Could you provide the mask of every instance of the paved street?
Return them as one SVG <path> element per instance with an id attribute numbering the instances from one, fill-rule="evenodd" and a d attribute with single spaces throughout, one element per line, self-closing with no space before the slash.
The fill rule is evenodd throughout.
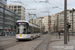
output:
<path id="1" fill-rule="evenodd" d="M 75 45 L 74 40 L 75 42 L 75 36 L 70 36 L 70 42 L 69 40 L 68 44 L 64 44 L 64 36 L 61 36 L 60 40 L 59 37 L 54 35 L 44 34 L 45 35 L 40 35 L 42 36 L 31 41 L 26 40 L 24 41 L 17 41 L 15 38 L 15 36 L 10 36 L 6 37 L 8 36 L 2 37 L 0 37 L 0 50 L 75 50 Z"/>
<path id="2" fill-rule="evenodd" d="M 49 45 L 49 50 L 75 50 L 75 42 L 74 44 L 75 40 L 75 36 L 70 36 L 70 42 L 69 40 L 68 44 L 64 44 L 64 36 L 60 36 L 62 37 L 59 39 L 58 35 L 56 39 L 56 36 L 51 36 L 51 39 Z"/>
<path id="3" fill-rule="evenodd" d="M 45 38 L 49 35 L 47 34 L 43 35 L 42 34 L 40 38 L 37 38 L 31 41 L 18 41 L 15 39 L 15 35 L 14 37 L 12 36 L 4 37 L 0 37 L 0 50 L 34 50 Z"/>

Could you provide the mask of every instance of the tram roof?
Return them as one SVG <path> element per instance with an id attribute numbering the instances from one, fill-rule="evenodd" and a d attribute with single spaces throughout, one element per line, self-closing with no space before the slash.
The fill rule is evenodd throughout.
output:
<path id="1" fill-rule="evenodd" d="M 26 22 L 31 26 L 33 27 L 40 28 L 40 27 L 34 24 L 32 24 L 25 20 L 19 20 L 16 22 Z"/>
<path id="2" fill-rule="evenodd" d="M 19 20 L 16 22 L 25 22 L 30 23 L 28 21 L 24 20 Z"/>

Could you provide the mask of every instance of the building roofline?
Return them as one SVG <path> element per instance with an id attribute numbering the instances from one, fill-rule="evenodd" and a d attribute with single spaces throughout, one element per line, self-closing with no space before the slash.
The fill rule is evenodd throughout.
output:
<path id="1" fill-rule="evenodd" d="M 23 5 L 10 5 L 12 4 L 6 6 L 21 6 L 25 8 Z"/>

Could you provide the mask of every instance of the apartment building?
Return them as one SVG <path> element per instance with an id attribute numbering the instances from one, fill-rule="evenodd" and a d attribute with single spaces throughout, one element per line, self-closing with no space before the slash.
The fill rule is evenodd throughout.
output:
<path id="1" fill-rule="evenodd" d="M 45 32 L 47 31 L 47 32 L 52 30 L 49 29 L 51 29 L 51 25 L 49 23 L 51 23 L 50 18 L 50 16 L 44 16 L 43 23 L 44 21 Z M 50 27 L 48 26 L 50 25 Z"/>
<path id="2" fill-rule="evenodd" d="M 44 23 L 43 20 L 44 22 L 44 17 L 37 17 L 39 18 L 33 19 L 33 23 L 39 26 L 40 26 L 42 33 L 45 29 Z"/>
<path id="3" fill-rule="evenodd" d="M 74 21 L 75 17 L 75 12 L 73 12 L 73 14 L 69 11 L 73 11 L 71 10 L 67 10 L 67 24 L 69 22 L 71 25 L 71 29 L 70 27 L 69 31 L 72 31 L 72 21 L 73 21 L 73 32 L 75 32 L 75 19 Z M 54 15 L 56 15 L 57 16 L 58 14 L 58 29 L 59 31 L 64 29 L 64 11 L 60 12 Z M 55 25 L 57 25 L 57 19 L 55 19 L 56 23 L 55 21 Z M 72 20 L 72 16 L 73 16 L 73 20 Z"/>
<path id="4" fill-rule="evenodd" d="M 51 15 L 51 31 L 54 32 L 55 30 L 55 22 L 56 16 L 55 15 Z"/>
<path id="5" fill-rule="evenodd" d="M 6 4 L 7 1 L 5 0 L 0 0 L 0 33 L 5 32 L 3 31 L 7 31 L 7 29 L 11 30 L 12 31 L 15 29 L 13 28 L 15 24 L 15 22 L 19 19 L 17 13 L 16 13 L 8 8 Z"/>
<path id="6" fill-rule="evenodd" d="M 8 9 L 9 8 L 17 13 L 18 13 L 19 17 L 19 20 L 25 20 L 25 8 L 21 5 L 8 5 Z"/>

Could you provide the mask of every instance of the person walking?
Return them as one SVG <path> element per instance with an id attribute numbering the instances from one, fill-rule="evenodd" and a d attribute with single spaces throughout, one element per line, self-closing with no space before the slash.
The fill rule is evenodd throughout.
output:
<path id="1" fill-rule="evenodd" d="M 59 40 L 60 38 L 60 32 L 58 32 L 59 36 Z"/>

